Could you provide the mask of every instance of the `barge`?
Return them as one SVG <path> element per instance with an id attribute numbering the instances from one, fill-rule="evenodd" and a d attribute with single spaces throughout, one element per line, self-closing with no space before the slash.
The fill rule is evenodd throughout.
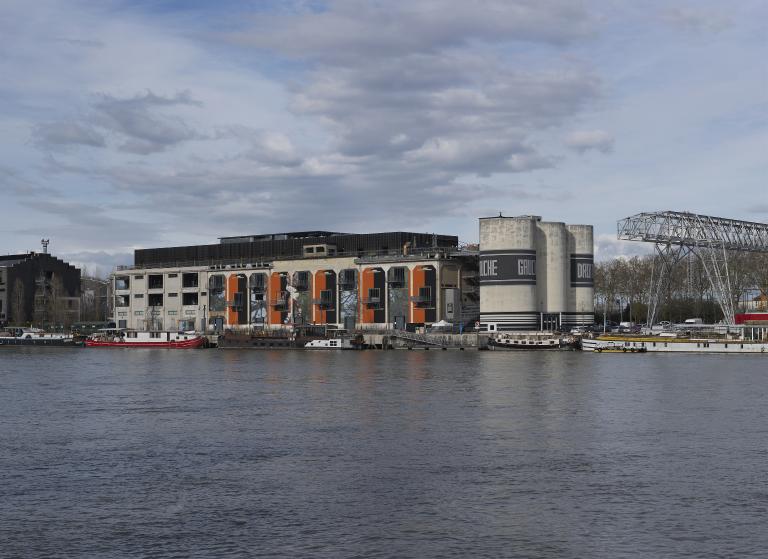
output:
<path id="1" fill-rule="evenodd" d="M 91 348 L 130 348 L 134 349 L 143 348 L 174 349 L 192 349 L 204 347 L 207 342 L 206 338 L 194 332 L 177 332 L 141 331 L 109 329 L 97 332 L 85 339 L 85 346 Z"/>
<path id="2" fill-rule="evenodd" d="M 23 346 L 46 347 L 81 347 L 83 343 L 70 334 L 48 333 L 42 330 L 34 328 L 7 328 L 0 331 L 0 346 Z"/>
<path id="3" fill-rule="evenodd" d="M 583 338 L 581 344 L 584 351 L 598 352 L 607 351 L 637 352 L 680 353 L 733 353 L 737 354 L 752 353 L 768 353 L 768 342 L 752 340 L 713 338 L 691 338 L 648 336 L 601 336 L 593 339 Z"/>

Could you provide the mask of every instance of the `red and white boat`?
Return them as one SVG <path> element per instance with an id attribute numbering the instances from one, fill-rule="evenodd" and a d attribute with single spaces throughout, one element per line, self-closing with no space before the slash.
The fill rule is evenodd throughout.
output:
<path id="1" fill-rule="evenodd" d="M 90 336 L 85 341 L 85 347 L 149 348 L 186 349 L 202 348 L 206 343 L 206 338 L 194 332 L 143 331 L 123 330 L 107 329 L 109 330 L 101 330 Z"/>

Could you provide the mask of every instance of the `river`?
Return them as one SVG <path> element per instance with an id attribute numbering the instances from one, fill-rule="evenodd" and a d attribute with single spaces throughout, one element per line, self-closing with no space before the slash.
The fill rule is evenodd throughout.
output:
<path id="1" fill-rule="evenodd" d="M 507 557 L 578 558 L 663 557 L 764 557 L 768 546 L 768 358 L 757 355 L 602 355 L 567 352 L 385 351 L 335 352 L 204 350 L 194 351 L 0 348 L 0 557 Z"/>

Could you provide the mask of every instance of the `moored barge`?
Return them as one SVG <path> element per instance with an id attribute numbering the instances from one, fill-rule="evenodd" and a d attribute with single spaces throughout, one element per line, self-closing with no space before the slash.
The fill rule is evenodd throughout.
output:
<path id="1" fill-rule="evenodd" d="M 0 331 L 0 346 L 23 346 L 46 347 L 79 347 L 83 345 L 82 341 L 76 340 L 71 334 L 50 333 L 34 328 L 7 328 Z"/>
<path id="2" fill-rule="evenodd" d="M 601 336 L 593 339 L 583 338 L 581 344 L 584 351 L 600 352 L 605 351 L 676 353 L 726 353 L 730 354 L 757 353 L 768 353 L 768 342 L 751 340 L 716 338 L 694 338 L 647 336 Z"/>
<path id="3" fill-rule="evenodd" d="M 85 339 L 85 347 L 114 348 L 148 348 L 171 349 L 194 349 L 206 346 L 207 338 L 193 332 L 166 332 L 120 330 L 110 329 L 97 332 Z"/>

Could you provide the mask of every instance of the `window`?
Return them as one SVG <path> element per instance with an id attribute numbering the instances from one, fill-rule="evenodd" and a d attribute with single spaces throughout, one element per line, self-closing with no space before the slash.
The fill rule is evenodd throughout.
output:
<path id="1" fill-rule="evenodd" d="M 168 278 L 170 279 L 173 278 L 177 278 L 178 276 L 178 274 L 174 273 L 170 274 L 168 274 Z"/>
<path id="2" fill-rule="evenodd" d="M 372 307 L 377 309 L 381 308 L 382 302 L 380 294 L 380 288 L 368 288 L 368 297 L 365 303 Z"/>
<path id="3" fill-rule="evenodd" d="M 126 290 L 130 288 L 130 278 L 127 276 L 117 276 L 115 279 L 115 289 L 120 290 Z"/>
<path id="4" fill-rule="evenodd" d="M 178 297 L 178 293 L 168 293 L 168 297 L 171 298 L 173 298 Z"/>
<path id="5" fill-rule="evenodd" d="M 402 267 L 395 267 L 389 269 L 387 273 L 387 280 L 391 288 L 404 288 L 406 285 L 406 268 Z"/>
<path id="6" fill-rule="evenodd" d="M 182 288 L 198 288 L 198 273 L 182 273 Z"/>
<path id="7" fill-rule="evenodd" d="M 153 274 L 148 276 L 148 289 L 163 289 L 163 276 L 160 274 Z"/>
<path id="8" fill-rule="evenodd" d="M 136 275 L 134 279 L 137 280 L 144 280 L 144 276 L 142 275 Z"/>
<path id="9" fill-rule="evenodd" d="M 178 311 L 173 310 L 171 310 L 167 312 L 169 316 L 174 316 L 178 314 Z"/>
<path id="10" fill-rule="evenodd" d="M 134 293 L 134 298 L 137 299 L 142 299 L 144 298 L 144 294 L 142 293 L 136 293 L 135 295 Z"/>
<path id="11" fill-rule="evenodd" d="M 115 306 L 118 307 L 128 307 L 129 305 L 129 296 L 127 295 L 117 295 L 115 299 Z"/>
<path id="12" fill-rule="evenodd" d="M 134 312 L 134 316 L 141 316 L 143 315 L 143 311 L 139 310 Z"/>
<path id="13" fill-rule="evenodd" d="M 150 294 L 148 298 L 148 305 L 151 307 L 163 307 L 163 294 Z"/>
<path id="14" fill-rule="evenodd" d="M 187 306 L 198 306 L 198 293 L 182 293 L 182 305 Z"/>
<path id="15" fill-rule="evenodd" d="M 150 332 L 150 338 L 152 338 L 157 339 L 161 337 L 161 333 L 159 332 Z"/>

